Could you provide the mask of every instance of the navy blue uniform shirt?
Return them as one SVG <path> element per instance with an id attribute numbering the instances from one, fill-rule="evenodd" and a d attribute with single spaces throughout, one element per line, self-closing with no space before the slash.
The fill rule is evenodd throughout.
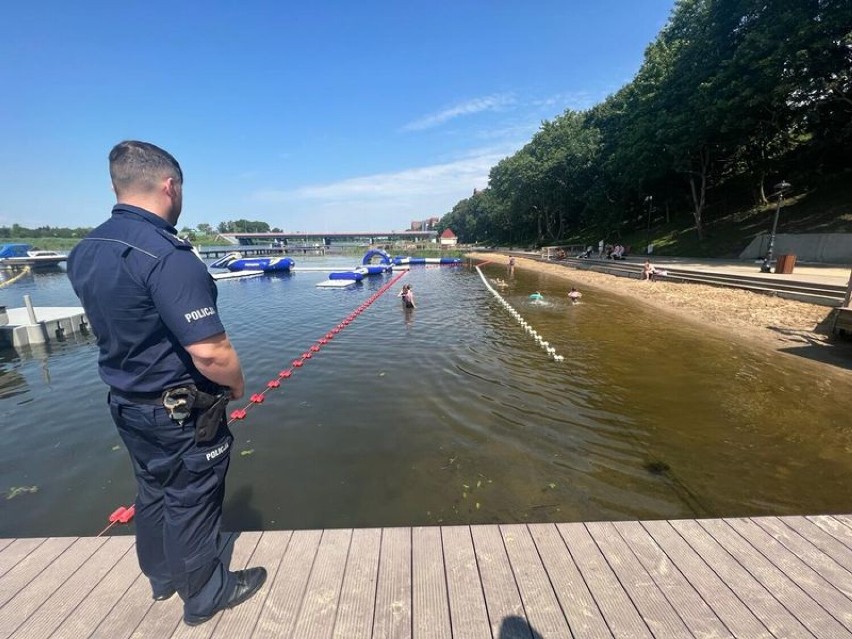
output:
<path id="1" fill-rule="evenodd" d="M 196 368 L 184 347 L 225 331 L 218 314 L 216 285 L 206 266 L 192 250 L 191 245 L 177 237 L 175 228 L 159 217 L 143 209 L 118 203 L 113 209 L 111 218 L 95 229 L 71 251 L 67 264 L 68 274 L 75 292 L 82 302 L 99 348 L 99 370 L 103 381 L 111 387 L 129 393 L 159 393 L 165 389 L 191 382 L 203 388 L 213 386 Z"/>

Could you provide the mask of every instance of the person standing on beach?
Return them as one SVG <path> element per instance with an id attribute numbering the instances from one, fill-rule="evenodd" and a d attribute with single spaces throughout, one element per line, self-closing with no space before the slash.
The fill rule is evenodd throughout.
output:
<path id="1" fill-rule="evenodd" d="M 138 489 L 135 505 L 136 547 L 141 571 L 149 578 L 155 601 L 165 600 L 177 592 L 184 602 L 184 623 L 195 626 L 212 618 L 219 611 L 240 604 L 259 590 L 267 575 L 261 566 L 231 573 L 222 559 L 223 541 L 220 530 L 226 476 L 233 438 L 227 426 L 226 403 L 245 394 L 241 364 L 218 315 L 216 285 L 190 244 L 178 238 L 175 228 L 182 209 L 183 173 L 177 161 L 165 150 L 147 142 L 123 141 L 109 153 L 109 170 L 116 199 L 111 218 L 89 233 L 68 255 L 68 277 L 86 312 L 99 349 L 99 374 L 109 388 L 108 401 L 112 418 L 130 454 Z"/>

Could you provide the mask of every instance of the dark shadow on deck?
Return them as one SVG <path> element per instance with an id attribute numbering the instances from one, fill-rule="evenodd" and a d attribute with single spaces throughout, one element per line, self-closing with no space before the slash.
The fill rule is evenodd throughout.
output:
<path id="1" fill-rule="evenodd" d="M 502 621 L 497 639 L 543 639 L 542 635 L 536 631 L 526 619 L 515 616 L 507 616 Z"/>

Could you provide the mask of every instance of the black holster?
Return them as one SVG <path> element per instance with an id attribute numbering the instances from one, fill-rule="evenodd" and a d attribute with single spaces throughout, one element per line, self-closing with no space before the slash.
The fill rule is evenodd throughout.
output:
<path id="1" fill-rule="evenodd" d="M 225 422 L 225 415 L 228 398 L 227 393 L 210 394 L 200 390 L 193 385 L 170 388 L 162 394 L 162 402 L 171 419 L 181 425 L 191 415 L 195 415 L 195 443 L 203 443 L 214 439 L 220 426 Z"/>
<path id="2" fill-rule="evenodd" d="M 199 405 L 197 397 L 196 404 L 198 411 L 195 422 L 195 439 L 196 443 L 204 443 L 214 439 L 218 431 L 220 426 L 225 424 L 225 419 L 227 404 L 229 400 L 227 393 L 223 393 L 216 395 L 212 395 L 205 393 L 198 393 L 209 399 L 209 403 L 205 409 L 201 407 L 206 401 Z"/>

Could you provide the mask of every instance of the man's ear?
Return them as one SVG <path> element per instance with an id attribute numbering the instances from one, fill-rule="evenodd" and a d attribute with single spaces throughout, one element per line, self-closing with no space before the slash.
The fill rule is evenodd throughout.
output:
<path id="1" fill-rule="evenodd" d="M 179 188 L 174 178 L 170 177 L 165 180 L 164 185 L 164 192 L 169 196 L 173 198 L 176 197 Z"/>

